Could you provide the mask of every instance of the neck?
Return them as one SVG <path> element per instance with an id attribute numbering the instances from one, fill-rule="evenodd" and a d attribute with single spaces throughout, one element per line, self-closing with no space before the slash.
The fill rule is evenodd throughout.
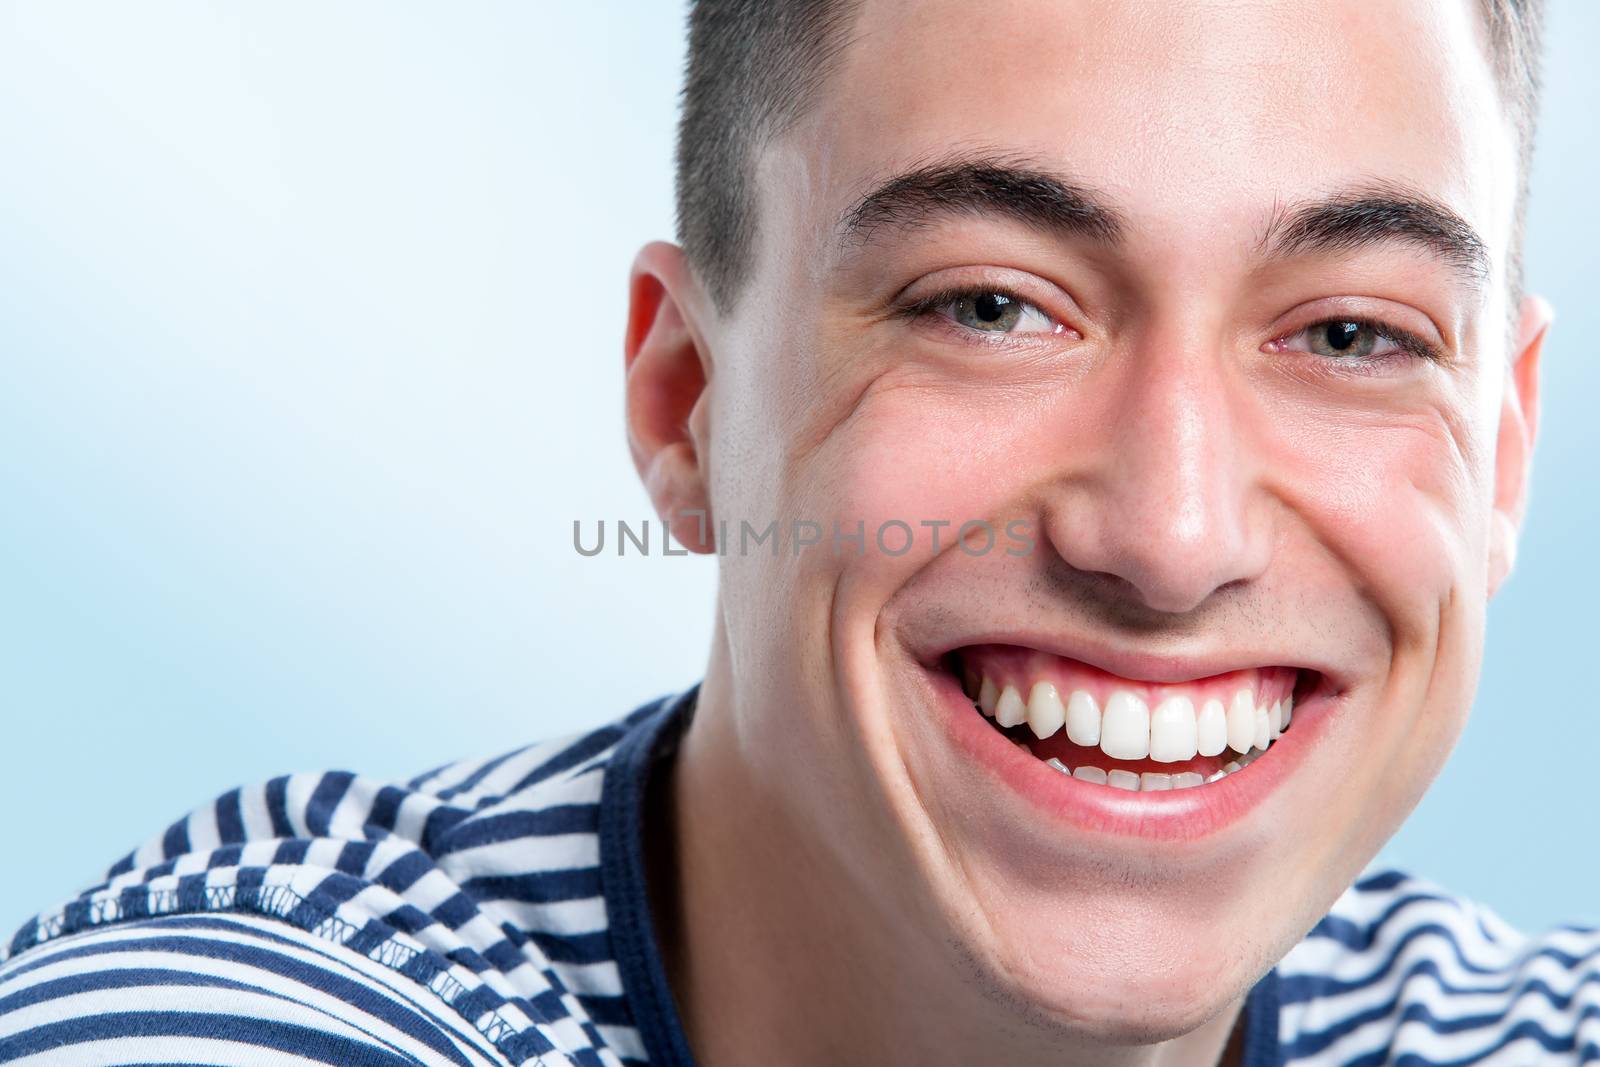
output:
<path id="1" fill-rule="evenodd" d="M 1240 1003 L 1189 1034 L 1155 1045 L 1107 1045 L 1041 1020 L 1027 1005 L 999 996 L 953 962 L 945 938 L 905 938 L 903 926 L 881 921 L 883 902 L 865 902 L 829 854 L 752 774 L 740 753 L 731 717 L 740 705 L 732 692 L 726 657 L 714 652 L 694 715 L 674 762 L 653 780 L 645 808 L 649 894 L 666 971 L 698 1067 L 726 1067 L 757 1062 L 777 1067 L 798 1067 L 845 1062 L 911 1062 L 937 1067 L 996 1061 L 1023 1067 L 1152 1067 L 1237 1063 L 1241 1044 Z"/>

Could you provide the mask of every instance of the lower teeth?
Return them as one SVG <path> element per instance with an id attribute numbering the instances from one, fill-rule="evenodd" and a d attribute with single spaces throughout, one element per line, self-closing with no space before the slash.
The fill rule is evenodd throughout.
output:
<path id="1" fill-rule="evenodd" d="M 1129 791 L 1151 792 L 1190 788 L 1217 781 L 1247 766 L 1263 754 L 1264 749 L 1254 749 L 1237 760 L 1231 761 L 1209 776 L 1204 776 L 1197 772 L 1183 772 L 1175 774 L 1148 772 L 1140 774 L 1120 769 L 1106 770 L 1098 766 L 1084 765 L 1074 770 L 1055 757 L 1045 760 L 1045 764 L 1058 772 L 1092 784 L 1107 785 Z"/>

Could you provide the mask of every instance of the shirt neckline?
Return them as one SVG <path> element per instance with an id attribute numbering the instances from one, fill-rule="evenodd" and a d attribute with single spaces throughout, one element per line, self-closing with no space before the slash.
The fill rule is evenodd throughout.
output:
<path id="1" fill-rule="evenodd" d="M 610 933 L 624 996 L 652 1067 L 695 1067 L 662 961 L 647 892 L 643 844 L 643 803 L 652 769 L 675 754 L 682 732 L 694 712 L 699 685 L 647 707 L 636 727 L 623 736 L 606 768 L 600 801 L 600 871 Z M 1279 974 L 1274 967 L 1249 991 L 1244 1008 L 1245 1033 L 1241 1067 L 1277 1067 L 1282 1061 L 1279 1052 Z"/>

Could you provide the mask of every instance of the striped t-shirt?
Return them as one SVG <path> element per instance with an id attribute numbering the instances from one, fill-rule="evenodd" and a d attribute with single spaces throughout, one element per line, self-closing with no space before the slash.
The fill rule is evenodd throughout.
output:
<path id="1" fill-rule="evenodd" d="M 692 1065 L 656 946 L 644 883 L 641 806 L 651 766 L 670 755 L 695 702 L 693 689 L 582 735 L 536 744 L 494 759 L 454 764 L 396 786 L 341 773 L 293 775 L 231 792 L 186 817 L 112 867 L 103 883 L 23 926 L 0 957 L 0 1063 L 62 1065 L 124 1063 L 412 1065 Z M 1568 928 L 1525 939 L 1485 910 L 1404 875 L 1365 876 L 1250 994 L 1245 1007 L 1245 1065 L 1491 1064 L 1506 1067 L 1600 1061 L 1600 933 Z"/>

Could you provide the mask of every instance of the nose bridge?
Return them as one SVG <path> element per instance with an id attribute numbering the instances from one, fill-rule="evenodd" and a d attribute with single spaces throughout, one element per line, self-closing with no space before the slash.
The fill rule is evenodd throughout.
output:
<path id="1" fill-rule="evenodd" d="M 1255 458 L 1253 443 L 1244 437 L 1249 419 L 1237 418 L 1237 384 L 1218 345 L 1187 337 L 1153 335 L 1128 354 L 1109 420 L 1114 427 L 1093 477 L 1084 480 L 1071 496 L 1077 517 L 1051 526 L 1060 554 L 1076 568 L 1114 574 L 1132 584 L 1148 607 L 1179 613 L 1197 607 L 1219 586 L 1257 575 L 1265 565 L 1266 532 L 1255 528 L 1247 512 Z"/>
<path id="2" fill-rule="evenodd" d="M 1135 359 L 1111 465 L 1110 479 L 1118 510 L 1153 541 L 1174 549 L 1196 547 L 1226 532 L 1228 484 L 1234 481 L 1230 404 L 1214 356 L 1191 344 L 1154 347 Z"/>

